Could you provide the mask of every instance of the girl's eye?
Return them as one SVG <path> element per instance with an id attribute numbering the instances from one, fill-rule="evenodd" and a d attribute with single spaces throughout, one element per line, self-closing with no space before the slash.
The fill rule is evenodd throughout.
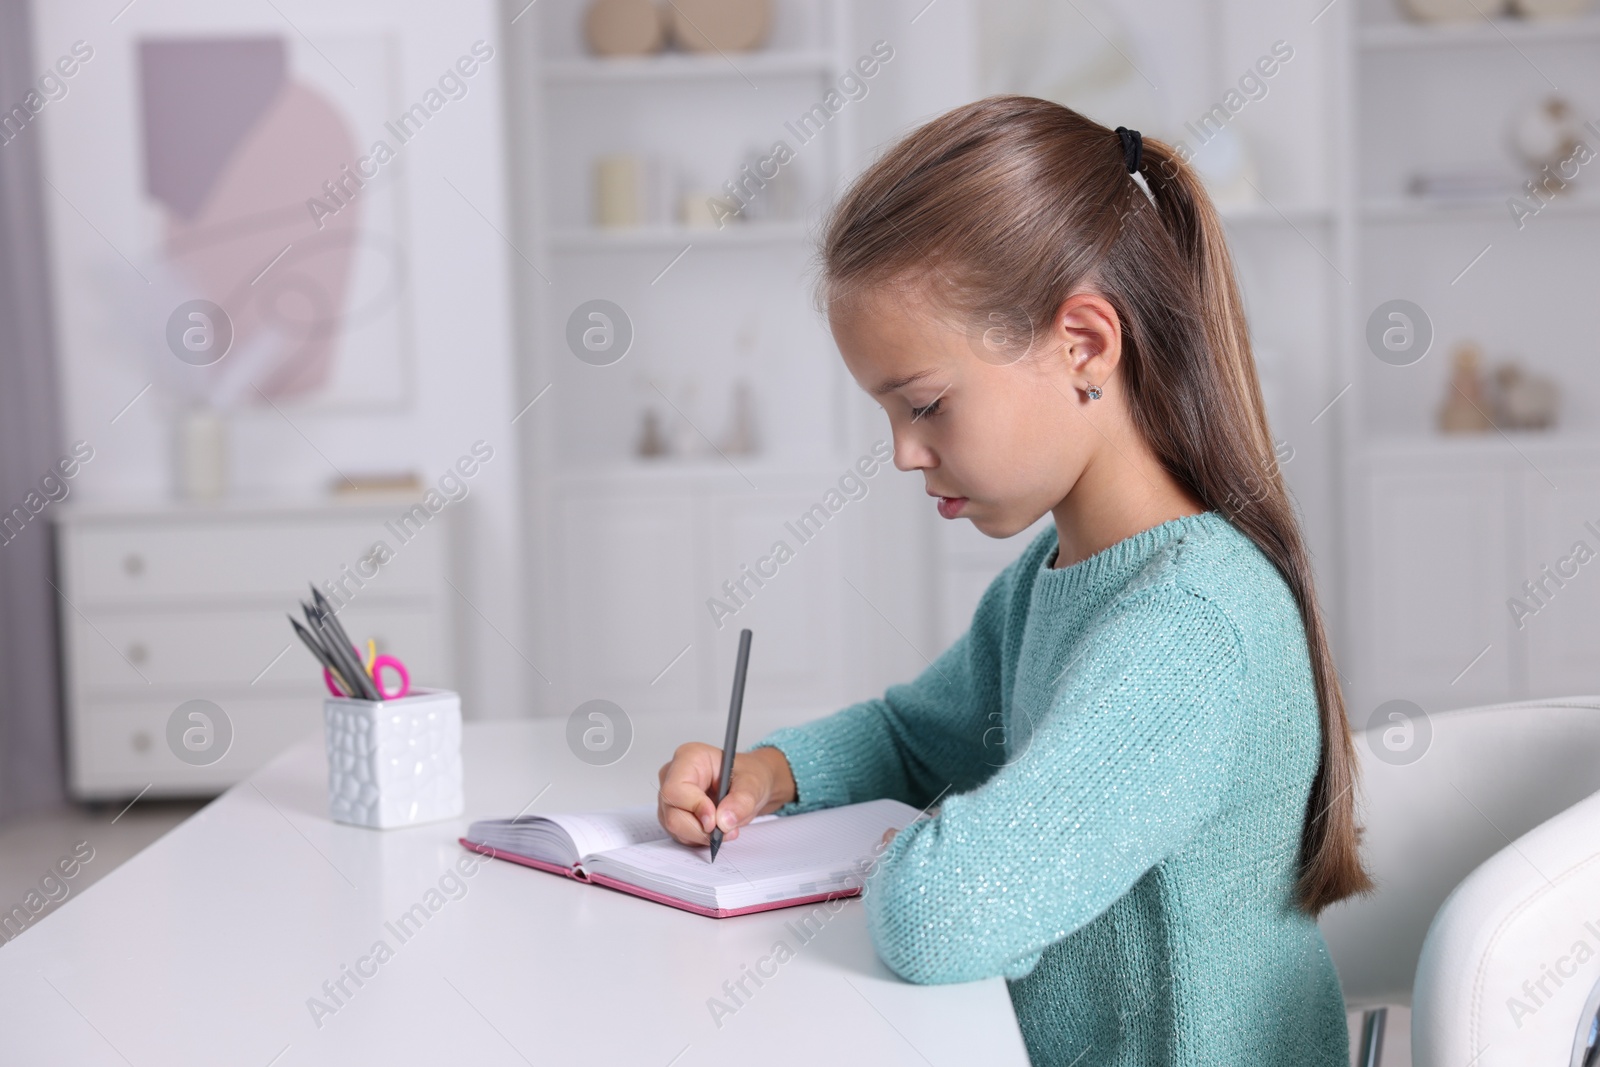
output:
<path id="1" fill-rule="evenodd" d="M 911 411 L 914 421 L 923 417 L 937 414 L 942 399 L 937 398 L 931 403 L 921 408 L 913 407 Z"/>

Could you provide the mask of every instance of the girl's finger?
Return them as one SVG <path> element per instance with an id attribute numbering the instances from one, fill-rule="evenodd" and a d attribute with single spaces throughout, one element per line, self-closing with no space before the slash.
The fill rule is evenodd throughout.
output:
<path id="1" fill-rule="evenodd" d="M 761 806 L 762 800 L 758 793 L 759 786 L 749 776 L 741 776 L 736 770 L 732 788 L 716 810 L 717 825 L 721 827 L 725 834 L 750 821 Z"/>
<path id="2" fill-rule="evenodd" d="M 661 783 L 659 791 L 662 826 L 678 840 L 687 843 L 705 843 L 714 824 L 715 803 L 707 793 L 713 775 L 703 754 L 685 745 L 659 773 Z"/>
<path id="3" fill-rule="evenodd" d="M 709 842 L 709 834 L 703 830 L 701 821 L 691 813 L 680 809 L 669 809 L 664 813 L 662 824 L 673 839 L 681 843 L 695 845 L 702 845 Z"/>

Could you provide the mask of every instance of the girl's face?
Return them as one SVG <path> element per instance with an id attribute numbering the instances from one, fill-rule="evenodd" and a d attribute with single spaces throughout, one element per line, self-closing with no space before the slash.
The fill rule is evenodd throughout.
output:
<path id="1" fill-rule="evenodd" d="M 1117 391 L 1108 386 L 1120 337 L 1114 312 L 1104 298 L 1086 293 L 1067 298 L 1047 335 L 1032 338 L 1009 336 L 996 323 L 987 330 L 954 326 L 921 297 L 896 290 L 878 290 L 830 310 L 830 328 L 846 364 L 857 383 L 887 411 L 893 433 L 895 466 L 902 471 L 920 470 L 943 518 L 965 518 L 990 537 L 1010 537 L 1056 507 L 1073 488 L 1106 433 L 1096 425 L 1112 414 Z M 1084 390 L 1091 384 L 1101 385 L 1106 395 L 1091 410 Z"/>

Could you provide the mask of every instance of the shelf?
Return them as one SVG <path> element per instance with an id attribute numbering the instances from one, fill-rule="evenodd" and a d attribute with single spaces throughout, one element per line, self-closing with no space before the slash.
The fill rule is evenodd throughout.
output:
<path id="1" fill-rule="evenodd" d="M 1225 224 L 1236 225 L 1299 225 L 1303 224 L 1316 225 L 1330 223 L 1333 218 L 1332 210 L 1317 206 L 1293 206 L 1281 209 L 1267 203 L 1258 204 L 1218 206 L 1218 212 Z"/>
<path id="2" fill-rule="evenodd" d="M 1586 15 L 1572 18 L 1539 20 L 1508 18 L 1465 20 L 1459 23 L 1426 24 L 1403 22 L 1369 25 L 1361 27 L 1359 41 L 1364 48 L 1375 50 L 1406 50 L 1440 48 L 1502 46 L 1509 42 L 1513 44 L 1571 44 L 1600 40 L 1600 16 Z"/>
<path id="3" fill-rule="evenodd" d="M 564 490 L 646 484 L 667 487 L 683 487 L 693 484 L 710 484 L 747 488 L 743 478 L 749 478 L 758 486 L 790 478 L 821 479 L 821 489 L 826 489 L 830 480 L 848 469 L 858 456 L 819 456 L 810 460 L 776 457 L 769 454 L 712 456 L 675 457 L 667 456 L 654 459 L 623 459 L 597 462 L 569 461 L 561 466 L 557 478 Z"/>
<path id="4" fill-rule="evenodd" d="M 781 244 L 806 244 L 812 237 L 804 222 L 734 222 L 721 229 L 674 226 L 650 226 L 624 229 L 570 228 L 552 231 L 551 246 L 562 251 L 598 251 L 678 249 L 685 245 L 716 245 L 747 246 Z"/>
<path id="5" fill-rule="evenodd" d="M 1363 201 L 1360 210 L 1362 221 L 1374 223 L 1410 223 L 1446 220 L 1451 221 L 1478 216 L 1483 218 L 1498 217 L 1514 223 L 1507 204 L 1508 198 L 1521 192 L 1508 191 L 1492 197 L 1475 197 L 1452 200 L 1437 200 L 1409 197 L 1376 198 Z M 1578 215 L 1600 213 L 1600 191 L 1583 191 L 1575 190 L 1557 197 L 1539 210 L 1538 214 Z M 1537 215 L 1526 220 L 1529 225 L 1536 220 Z"/>
<path id="6" fill-rule="evenodd" d="M 743 53 L 729 55 L 668 53 L 642 57 L 594 58 L 546 61 L 543 65 L 543 76 L 548 83 L 574 84 L 608 84 L 660 80 L 740 79 L 761 76 L 831 76 L 837 63 L 832 53 L 822 50 L 799 50 Z"/>
<path id="7" fill-rule="evenodd" d="M 1519 454 L 1549 455 L 1553 453 L 1593 453 L 1600 450 L 1600 433 L 1557 426 L 1548 430 L 1509 430 L 1503 434 L 1492 429 L 1484 432 L 1459 434 L 1425 433 L 1404 434 L 1378 433 L 1370 435 L 1360 447 L 1367 461 L 1377 461 L 1393 458 L 1422 458 L 1471 456 L 1490 457 L 1502 455 L 1515 457 Z"/>

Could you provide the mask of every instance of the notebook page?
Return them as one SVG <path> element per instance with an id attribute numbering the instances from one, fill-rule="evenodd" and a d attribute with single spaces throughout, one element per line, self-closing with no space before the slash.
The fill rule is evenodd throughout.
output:
<path id="1" fill-rule="evenodd" d="M 559 813 L 548 815 L 524 815 L 518 818 L 477 820 L 471 824 L 466 837 L 470 840 L 511 853 L 567 866 L 609 850 L 666 838 L 668 833 L 660 826 L 655 805 L 645 804 L 626 808 L 578 813 Z M 752 824 L 774 819 L 774 814 L 752 819 Z"/>
<path id="2" fill-rule="evenodd" d="M 626 847 L 584 864 L 586 869 L 690 899 L 727 903 L 753 893 L 757 899 L 770 899 L 810 883 L 825 882 L 831 887 L 859 884 L 861 867 L 871 860 L 885 829 L 906 827 L 919 815 L 917 809 L 893 800 L 877 800 L 752 823 L 741 829 L 738 839 L 724 842 L 713 864 L 708 846 L 692 847 L 667 839 Z"/>
<path id="3" fill-rule="evenodd" d="M 560 813 L 541 817 L 561 827 L 573 841 L 577 857 L 588 857 L 619 848 L 668 838 L 670 834 L 660 825 L 657 805 L 652 803 L 608 810 L 579 813 Z M 776 818 L 772 815 L 756 817 L 749 825 Z"/>
<path id="4" fill-rule="evenodd" d="M 656 804 L 649 803 L 615 809 L 577 813 L 559 813 L 542 817 L 561 827 L 573 841 L 577 857 L 586 857 L 610 850 L 666 838 L 668 833 L 659 823 Z"/>

